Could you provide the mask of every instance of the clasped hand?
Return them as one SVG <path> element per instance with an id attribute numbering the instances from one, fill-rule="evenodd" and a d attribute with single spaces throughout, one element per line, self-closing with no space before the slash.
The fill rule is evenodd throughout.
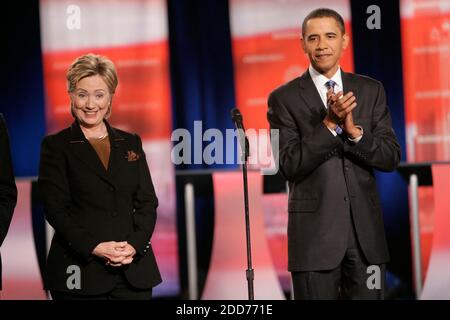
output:
<path id="1" fill-rule="evenodd" d="M 136 251 L 133 246 L 132 246 L 125 241 L 120 242 L 112 241 L 107 242 L 103 242 L 99 244 L 95 248 L 92 253 L 97 256 L 106 260 L 106 264 L 114 267 L 118 267 L 124 265 L 130 264 L 133 260 Z"/>

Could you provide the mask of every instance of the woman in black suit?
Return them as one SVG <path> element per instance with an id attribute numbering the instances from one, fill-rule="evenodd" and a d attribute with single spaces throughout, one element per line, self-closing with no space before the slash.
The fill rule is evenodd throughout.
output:
<path id="1" fill-rule="evenodd" d="M 46 218 L 55 230 L 47 262 L 45 274 L 45 288 L 51 291 L 52 299 L 151 299 L 152 287 L 162 282 L 150 241 L 156 222 L 156 209 L 158 204 L 141 141 L 140 136 L 111 127 L 106 120 L 111 113 L 111 103 L 118 81 L 114 65 L 107 57 L 90 54 L 75 59 L 67 73 L 68 91 L 71 101 L 71 112 L 75 119 L 70 127 L 44 138 L 42 143 L 39 182 L 45 208 Z"/>
<path id="2" fill-rule="evenodd" d="M 17 190 L 15 182 L 11 157 L 8 134 L 6 124 L 2 114 L 0 114 L 0 246 L 1 246 L 7 234 L 17 200 Z M 0 258 L 0 291 L 2 288 L 2 276 L 1 255 Z"/>

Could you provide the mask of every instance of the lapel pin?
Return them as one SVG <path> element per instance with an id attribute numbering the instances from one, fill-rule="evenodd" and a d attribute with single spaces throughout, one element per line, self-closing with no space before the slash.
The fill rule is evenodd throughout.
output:
<path id="1" fill-rule="evenodd" d="M 127 153 L 125 157 L 126 158 L 128 162 L 135 161 L 136 161 L 140 158 L 139 153 L 138 155 L 135 151 L 131 150 L 129 151 L 127 151 Z"/>

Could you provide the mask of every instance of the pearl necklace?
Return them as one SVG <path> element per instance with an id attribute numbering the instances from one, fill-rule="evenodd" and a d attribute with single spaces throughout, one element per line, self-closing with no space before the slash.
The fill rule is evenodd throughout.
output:
<path id="1" fill-rule="evenodd" d="M 100 140 L 105 138 L 109 135 L 107 133 L 97 138 L 94 139 L 99 139 Z"/>
<path id="2" fill-rule="evenodd" d="M 82 127 L 82 130 L 84 134 L 88 140 L 93 139 L 101 140 L 107 137 L 108 136 L 108 132 L 107 132 L 104 134 L 98 137 L 88 137 L 84 129 Z"/>

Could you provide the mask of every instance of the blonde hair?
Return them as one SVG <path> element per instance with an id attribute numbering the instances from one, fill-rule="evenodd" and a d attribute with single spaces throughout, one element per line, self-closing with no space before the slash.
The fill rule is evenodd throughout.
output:
<path id="1" fill-rule="evenodd" d="M 90 54 L 83 55 L 75 59 L 68 70 L 66 76 L 67 81 L 68 93 L 74 93 L 77 83 L 81 80 L 87 77 L 98 75 L 105 81 L 112 99 L 118 84 L 118 76 L 113 62 L 105 56 L 88 53 Z M 109 117 L 111 113 L 111 104 L 110 104 L 105 118 Z M 71 103 L 71 113 L 75 118 L 73 103 Z"/>

